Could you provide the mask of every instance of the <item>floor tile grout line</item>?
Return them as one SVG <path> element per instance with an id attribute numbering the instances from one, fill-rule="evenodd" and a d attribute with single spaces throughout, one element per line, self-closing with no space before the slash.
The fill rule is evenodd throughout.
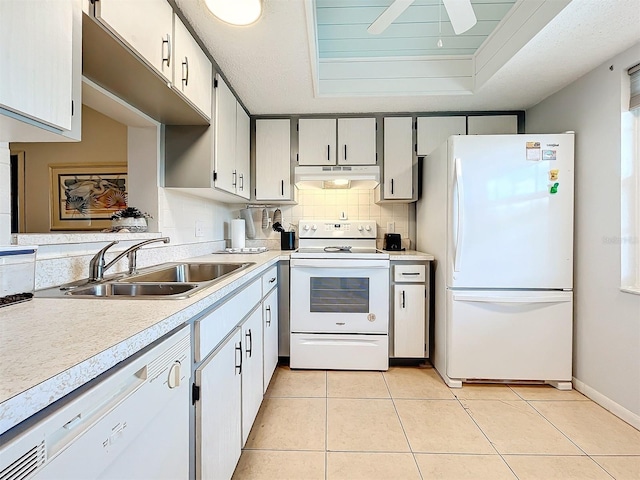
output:
<path id="1" fill-rule="evenodd" d="M 506 460 L 502 454 L 498 450 L 494 443 L 490 439 L 484 430 L 480 426 L 470 413 L 468 409 L 456 395 L 456 399 L 462 408 L 476 426 L 492 447 L 495 451 L 497 455 L 499 455 L 501 459 L 507 467 L 512 473 L 516 479 L 520 479 L 516 473 Z"/>
<path id="2" fill-rule="evenodd" d="M 383 381 L 384 381 L 390 396 L 391 401 L 404 435 L 411 454 L 421 480 L 425 480 L 420 469 L 417 459 L 410 442 L 403 423 L 396 406 L 395 400 L 393 396 L 390 388 L 388 384 L 387 379 L 383 371 Z"/>
<path id="3" fill-rule="evenodd" d="M 329 404 L 328 406 L 329 398 L 329 387 L 328 383 L 329 383 L 328 371 L 325 371 L 325 445 L 324 443 L 325 450 L 324 455 L 325 459 L 324 466 L 324 476 L 325 480 L 328 480 L 328 443 L 329 427 L 328 423 L 329 411 Z"/>
<path id="4" fill-rule="evenodd" d="M 585 454 L 583 455 L 589 456 L 589 454 L 583 449 L 558 427 L 533 405 L 528 401 L 525 402 L 548 423 L 563 436 L 572 444 L 579 450 Z"/>

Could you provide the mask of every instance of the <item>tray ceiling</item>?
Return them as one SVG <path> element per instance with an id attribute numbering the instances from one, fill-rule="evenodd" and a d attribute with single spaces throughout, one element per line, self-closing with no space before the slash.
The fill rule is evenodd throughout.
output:
<path id="1" fill-rule="evenodd" d="M 571 0 L 470 0 L 478 22 L 471 29 L 459 35 L 455 34 L 442 0 L 415 0 L 381 35 L 368 34 L 367 27 L 395 1 L 393 0 L 308 0 L 307 4 L 310 50 L 315 58 L 314 84 L 316 96 L 434 95 L 471 94 L 479 87 L 564 8 Z M 437 47 L 440 39 L 442 47 Z"/>

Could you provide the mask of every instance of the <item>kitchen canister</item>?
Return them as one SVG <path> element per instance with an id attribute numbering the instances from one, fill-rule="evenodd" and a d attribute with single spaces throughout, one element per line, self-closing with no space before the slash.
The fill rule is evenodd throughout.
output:
<path id="1" fill-rule="evenodd" d="M 245 248 L 245 228 L 246 224 L 244 219 L 232 219 L 231 222 L 231 248 Z"/>
<path id="2" fill-rule="evenodd" d="M 245 208 L 240 210 L 240 215 L 245 221 L 245 228 L 246 238 L 250 239 L 254 239 L 256 234 L 254 221 L 253 220 L 252 212 L 249 208 Z"/>

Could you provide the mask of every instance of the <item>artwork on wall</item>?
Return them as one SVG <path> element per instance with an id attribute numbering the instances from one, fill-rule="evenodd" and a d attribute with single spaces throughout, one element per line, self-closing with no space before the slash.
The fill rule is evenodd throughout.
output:
<path id="1" fill-rule="evenodd" d="M 117 164 L 100 164 L 78 163 L 76 164 L 49 164 L 51 188 L 50 195 L 51 212 L 50 217 L 50 230 L 98 230 L 111 227 L 111 215 L 127 206 L 127 163 Z"/>

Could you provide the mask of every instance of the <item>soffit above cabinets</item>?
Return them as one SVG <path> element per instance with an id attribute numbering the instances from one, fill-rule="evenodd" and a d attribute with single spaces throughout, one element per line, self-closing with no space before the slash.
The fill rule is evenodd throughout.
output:
<path id="1" fill-rule="evenodd" d="M 369 34 L 366 29 L 395 0 L 307 0 L 307 19 L 316 97 L 340 96 L 423 95 L 449 95 L 472 94 L 490 78 L 568 4 L 571 0 L 471 0 L 478 22 L 470 30 L 456 36 L 441 0 L 416 0 L 380 35 Z M 442 48 L 437 47 L 438 39 L 442 39 Z"/>

